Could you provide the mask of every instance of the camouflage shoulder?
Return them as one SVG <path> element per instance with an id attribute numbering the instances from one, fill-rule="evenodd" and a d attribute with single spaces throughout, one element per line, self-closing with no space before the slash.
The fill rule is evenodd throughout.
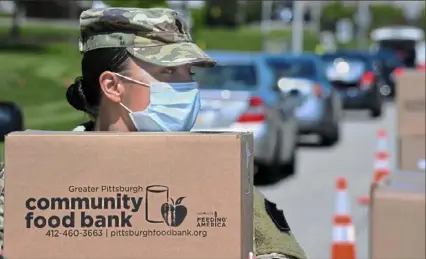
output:
<path id="1" fill-rule="evenodd" d="M 4 234 L 3 230 L 4 212 L 4 165 L 1 161 L 0 163 L 0 247 L 4 246 L 3 245 L 3 238 Z"/>
<path id="2" fill-rule="evenodd" d="M 254 198 L 254 206 L 255 236 L 254 235 L 256 257 L 259 259 L 307 259 L 304 251 L 292 233 L 282 210 L 277 209 L 276 205 L 264 198 L 264 196 L 255 189 Z"/>

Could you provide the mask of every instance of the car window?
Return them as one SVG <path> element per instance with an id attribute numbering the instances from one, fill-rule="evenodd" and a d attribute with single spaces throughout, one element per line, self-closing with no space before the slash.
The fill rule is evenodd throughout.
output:
<path id="1" fill-rule="evenodd" d="M 199 82 L 200 89 L 215 89 L 238 90 L 251 90 L 257 88 L 258 82 L 258 76 L 256 68 L 254 64 L 225 64 L 221 65 L 219 64 L 214 67 L 208 68 L 194 67 L 192 70 L 195 74 L 193 78 L 194 80 Z"/>
<path id="2" fill-rule="evenodd" d="M 314 62 L 310 60 L 297 60 L 273 59 L 267 61 L 267 64 L 270 68 L 272 72 L 277 80 L 284 77 L 297 78 L 316 78 L 317 74 L 317 70 Z"/>

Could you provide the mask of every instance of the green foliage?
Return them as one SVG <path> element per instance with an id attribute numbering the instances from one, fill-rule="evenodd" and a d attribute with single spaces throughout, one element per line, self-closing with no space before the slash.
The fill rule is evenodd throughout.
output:
<path id="1" fill-rule="evenodd" d="M 421 28 L 426 31 L 426 13 L 425 15 L 426 8 L 423 8 L 423 9 L 419 18 L 418 25 Z"/>
<path id="2" fill-rule="evenodd" d="M 127 7 L 144 8 L 159 7 L 163 7 L 167 6 L 167 1 L 165 0 L 125 0 L 127 1 L 121 0 L 108 0 L 104 1 L 108 6 L 115 7 Z"/>
<path id="3" fill-rule="evenodd" d="M 369 7 L 372 18 L 371 23 L 370 29 L 373 29 L 379 27 L 397 25 L 401 25 L 406 24 L 406 20 L 402 8 L 393 5 L 387 4 L 371 4 Z M 346 18 L 350 19 L 354 21 L 357 11 L 357 6 L 345 6 L 342 2 L 338 1 L 333 1 L 335 2 L 330 2 L 323 6 L 321 14 L 321 26 L 322 30 L 329 30 L 334 31 L 336 22 L 341 19 Z"/>
<path id="4" fill-rule="evenodd" d="M 209 0 L 205 2 L 206 14 L 206 24 L 210 27 L 234 27 L 237 25 L 238 19 L 237 15 L 238 3 L 236 0 Z"/>
<path id="5" fill-rule="evenodd" d="M 336 27 L 335 29 L 336 22 L 340 20 L 345 18 L 350 19 L 353 21 L 356 13 L 356 7 L 352 6 L 345 6 L 342 2 L 338 1 L 333 1 L 335 2 L 330 2 L 326 4 L 322 7 L 321 14 L 321 29 L 324 30 L 328 30 L 335 31 Z"/>
<path id="6" fill-rule="evenodd" d="M 350 6 L 345 6 L 342 2 L 338 1 L 334 1 L 336 2 L 331 2 L 326 4 L 323 8 L 321 13 L 323 19 L 336 21 L 344 18 L 348 18 L 352 19 L 353 18 L 356 11 L 355 7 Z"/>
<path id="7" fill-rule="evenodd" d="M 397 25 L 401 25 L 406 24 L 406 18 L 405 20 L 403 9 L 392 5 L 386 4 L 376 4 L 370 6 L 370 10 L 372 17 L 372 22 L 371 27 L 372 29 L 385 26 Z"/>
<path id="8" fill-rule="evenodd" d="M 204 8 L 200 8 L 194 9 L 196 8 L 192 9 L 191 8 L 190 12 L 192 20 L 192 24 L 191 33 L 194 40 L 197 40 L 198 37 L 197 37 L 200 31 L 205 29 L 206 21 L 205 16 L 206 18 L 206 12 L 205 14 L 206 9 Z"/>
<path id="9" fill-rule="evenodd" d="M 246 6 L 245 5 L 246 11 L 246 22 L 257 22 L 261 20 L 262 1 L 258 0 L 254 0 L 252 1 L 247 1 L 245 2 Z"/>
<path id="10" fill-rule="evenodd" d="M 268 35 L 264 35 L 257 29 L 243 28 L 234 30 L 216 29 L 211 29 L 199 31 L 197 42 L 199 44 L 204 48 L 211 50 L 220 50 L 243 51 L 261 51 L 263 48 L 263 41 L 266 39 L 272 39 L 285 42 L 290 43 L 292 34 L 291 30 L 281 30 L 271 31 Z M 316 36 L 308 31 L 305 31 L 304 38 L 304 47 L 306 51 L 313 51 L 318 41 Z"/>

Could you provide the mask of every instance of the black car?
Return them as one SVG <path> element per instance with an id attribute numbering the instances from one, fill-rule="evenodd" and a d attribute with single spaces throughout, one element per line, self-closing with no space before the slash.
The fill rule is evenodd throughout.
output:
<path id="1" fill-rule="evenodd" d="M 327 53 L 321 56 L 325 66 L 324 68 L 328 79 L 332 85 L 341 95 L 343 103 L 343 107 L 346 109 L 369 109 L 371 117 L 376 118 L 382 115 L 383 98 L 379 90 L 380 82 L 382 81 L 381 76 L 378 70 L 378 65 L 371 53 L 354 51 L 339 51 L 341 52 Z"/>
<path id="2" fill-rule="evenodd" d="M 23 117 L 21 108 L 16 104 L 11 102 L 4 102 L 0 101 L 0 142 L 4 141 L 6 135 L 14 131 L 19 131 L 23 130 L 24 126 L 23 125 Z"/>
<path id="3" fill-rule="evenodd" d="M 381 49 L 376 52 L 372 53 L 373 57 L 377 60 L 378 64 L 378 69 L 381 75 L 382 80 L 379 91 L 385 97 L 395 97 L 396 82 L 395 77 L 404 69 L 404 64 L 396 51 L 392 50 L 385 49 Z"/>

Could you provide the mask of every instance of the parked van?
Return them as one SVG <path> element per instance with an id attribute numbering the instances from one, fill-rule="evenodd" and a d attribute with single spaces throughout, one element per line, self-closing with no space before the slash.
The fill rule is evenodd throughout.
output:
<path id="1" fill-rule="evenodd" d="M 391 27 L 384 27 L 376 29 L 371 32 L 371 38 L 374 42 L 371 47 L 371 50 L 376 51 L 383 49 L 396 51 L 398 57 L 406 68 L 420 68 L 424 69 L 425 59 L 425 40 L 424 31 L 419 28 L 411 26 L 395 26 Z"/>

